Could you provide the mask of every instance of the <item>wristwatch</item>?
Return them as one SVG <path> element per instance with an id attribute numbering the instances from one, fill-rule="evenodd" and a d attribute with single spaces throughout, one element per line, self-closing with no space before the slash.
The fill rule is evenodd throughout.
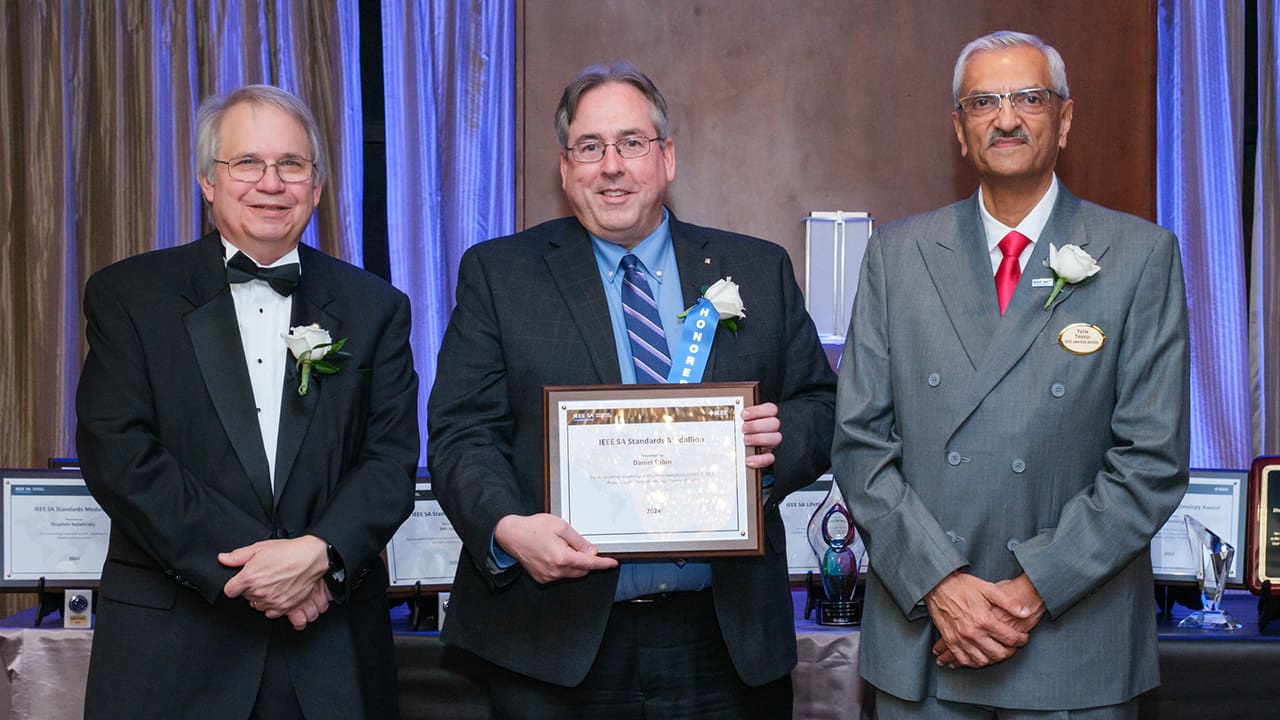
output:
<path id="1" fill-rule="evenodd" d="M 328 567 L 324 579 L 331 596 L 335 601 L 339 598 L 346 575 L 345 567 L 340 556 L 332 545 L 327 545 Z"/>

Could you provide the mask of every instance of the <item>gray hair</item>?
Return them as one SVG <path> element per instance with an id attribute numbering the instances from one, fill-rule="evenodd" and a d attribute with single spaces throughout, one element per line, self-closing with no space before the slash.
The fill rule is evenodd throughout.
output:
<path id="1" fill-rule="evenodd" d="M 555 125 L 561 148 L 567 148 L 569 127 L 575 116 L 581 96 L 590 90 L 608 83 L 625 83 L 634 87 L 642 93 L 648 102 L 652 121 L 659 139 L 667 139 L 669 135 L 668 113 L 666 100 L 651 79 L 627 61 L 618 61 L 607 65 L 592 65 L 581 70 L 564 90 L 555 113 Z"/>
<path id="2" fill-rule="evenodd" d="M 243 103 L 272 106 L 290 115 L 303 126 L 314 166 L 313 185 L 322 185 L 326 176 L 326 163 L 318 126 L 309 108 L 294 95 L 278 87 L 261 84 L 243 86 L 227 95 L 210 97 L 201 102 L 197 116 L 196 164 L 198 169 L 211 184 L 215 182 L 220 125 L 227 111 L 233 107 Z"/>
<path id="3" fill-rule="evenodd" d="M 974 40 L 965 46 L 956 61 L 953 77 L 953 99 L 958 107 L 964 72 L 968 61 L 974 53 L 986 51 L 998 51 L 1022 46 L 1035 48 L 1043 54 L 1047 61 L 1053 89 L 1064 100 L 1069 99 L 1069 92 L 1064 61 L 1058 51 L 1034 35 L 1006 30 L 994 32 Z"/>

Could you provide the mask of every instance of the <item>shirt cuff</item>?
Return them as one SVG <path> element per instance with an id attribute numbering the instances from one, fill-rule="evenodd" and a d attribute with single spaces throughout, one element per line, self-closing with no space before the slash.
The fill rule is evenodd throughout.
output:
<path id="1" fill-rule="evenodd" d="M 518 562 L 517 560 L 504 551 L 501 547 L 497 545 L 491 534 L 489 551 L 486 563 L 493 574 L 499 574 L 515 566 Z"/>

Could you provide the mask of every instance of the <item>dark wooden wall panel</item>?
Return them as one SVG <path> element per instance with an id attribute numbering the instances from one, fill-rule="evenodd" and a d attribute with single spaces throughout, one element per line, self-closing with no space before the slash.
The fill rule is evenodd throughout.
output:
<path id="1" fill-rule="evenodd" d="M 669 203 L 682 219 L 765 237 L 788 248 L 801 273 L 804 215 L 811 210 L 867 210 L 879 223 L 934 208 L 971 194 L 977 180 L 959 151 L 950 120 L 952 64 L 966 41 L 999 28 L 1036 33 L 1063 53 L 1076 108 L 1068 146 L 1058 165 L 1060 175 L 1073 193 L 1153 220 L 1155 214 L 1156 4 L 1147 0 L 1065 0 L 1057 3 L 1002 0 L 525 0 L 518 7 L 518 225 L 523 228 L 570 212 L 559 187 L 553 113 L 562 88 L 582 65 L 627 58 L 651 76 L 668 99 L 677 155 L 677 178 L 669 190 Z"/>

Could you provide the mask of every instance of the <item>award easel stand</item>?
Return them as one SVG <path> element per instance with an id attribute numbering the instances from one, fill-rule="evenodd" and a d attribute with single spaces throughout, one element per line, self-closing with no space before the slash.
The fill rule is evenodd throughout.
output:
<path id="1" fill-rule="evenodd" d="M 1203 609 L 1202 597 L 1198 587 L 1191 585 L 1172 585 L 1157 582 L 1154 587 L 1154 596 L 1160 612 L 1160 620 L 1171 620 L 1173 607 L 1175 603 L 1194 611 Z"/>
<path id="2" fill-rule="evenodd" d="M 424 630 L 423 625 L 427 625 L 426 630 L 438 630 L 438 621 L 437 612 L 438 600 L 437 593 L 423 592 L 421 580 L 414 584 L 413 594 L 405 601 L 410 611 L 410 626 L 413 631 L 420 632 Z"/>
<path id="3" fill-rule="evenodd" d="M 1280 617 L 1280 602 L 1272 591 L 1272 585 L 1270 580 L 1263 580 L 1258 601 L 1258 627 L 1260 631 L 1265 629 L 1266 625 L 1273 619 Z"/>
<path id="4" fill-rule="evenodd" d="M 55 612 L 61 613 L 63 606 L 63 597 L 61 593 L 46 590 L 46 579 L 42 576 L 38 579 L 35 591 L 38 597 L 37 611 L 33 627 L 39 627 L 42 623 L 43 619 L 51 615 Z"/>

